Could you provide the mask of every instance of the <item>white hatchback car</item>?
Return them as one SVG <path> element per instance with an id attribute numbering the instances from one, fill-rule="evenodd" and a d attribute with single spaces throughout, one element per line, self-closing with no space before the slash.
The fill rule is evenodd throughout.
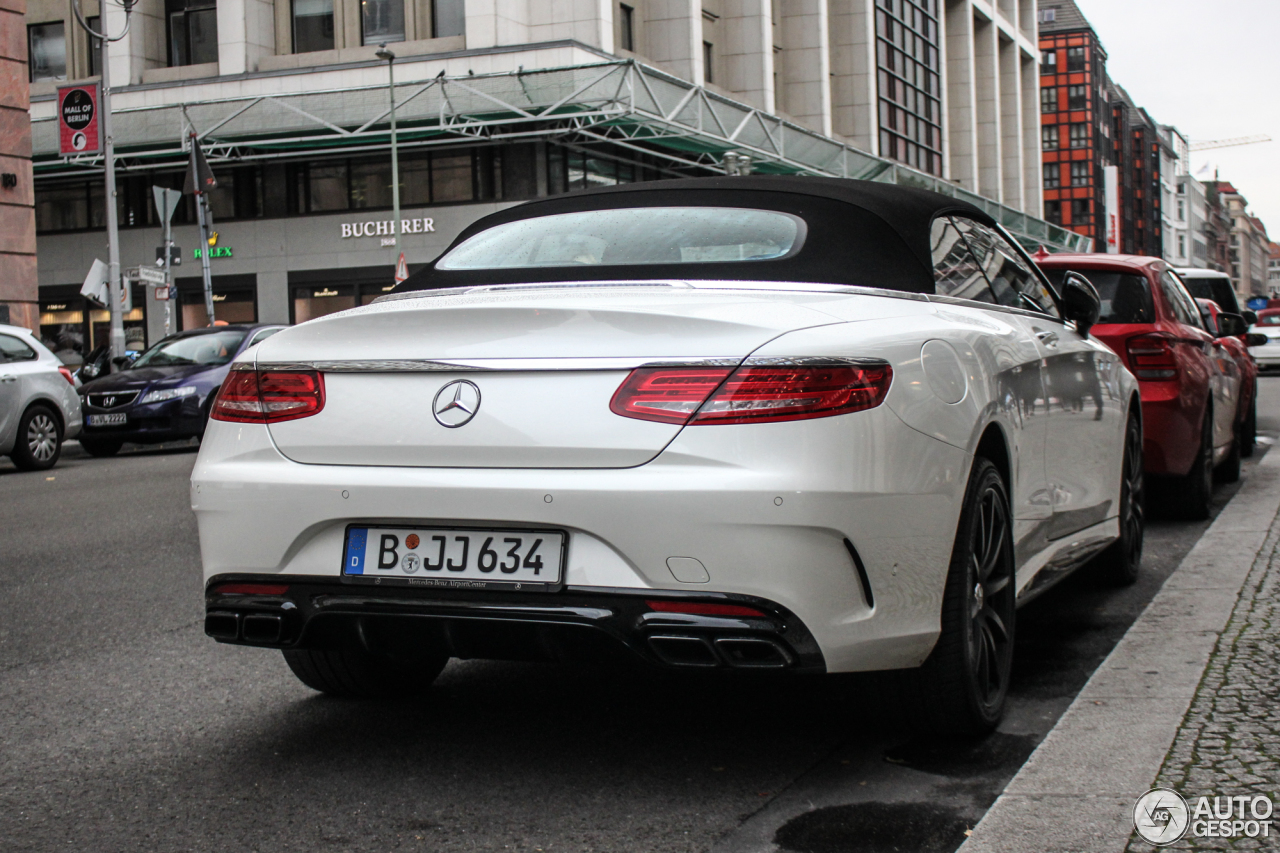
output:
<path id="1" fill-rule="evenodd" d="M 81 402 L 76 390 L 74 378 L 68 368 L 24 327 L 0 325 L 0 455 L 8 455 L 16 467 L 25 470 L 37 470 L 51 468 L 59 458 L 63 441 L 78 434 L 82 425 Z"/>
<path id="2" fill-rule="evenodd" d="M 206 633 L 224 642 L 280 648 L 300 680 L 327 693 L 368 696 L 422 691 L 451 657 L 569 660 L 627 651 L 660 666 L 835 672 L 899 669 L 909 711 L 925 729 L 988 731 L 1001 716 L 1012 660 L 1015 608 L 1096 555 L 1113 581 L 1132 582 L 1143 547 L 1141 414 L 1136 382 L 1110 350 L 1087 335 L 1100 304 L 1088 281 L 1069 274 L 1059 296 L 1015 243 L 982 210 L 942 195 L 873 183 L 807 178 L 734 177 L 639 184 L 530 202 L 479 220 L 436 262 L 377 303 L 288 328 L 238 359 L 220 393 L 191 478 L 206 579 Z"/>

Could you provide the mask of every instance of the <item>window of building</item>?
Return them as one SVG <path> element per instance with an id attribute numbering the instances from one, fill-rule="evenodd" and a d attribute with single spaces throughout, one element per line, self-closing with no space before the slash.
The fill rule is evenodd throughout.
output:
<path id="1" fill-rule="evenodd" d="M 1072 199 L 1071 204 L 1071 221 L 1073 225 L 1077 225 L 1088 224 L 1091 220 L 1090 199 Z"/>
<path id="2" fill-rule="evenodd" d="M 1056 73 L 1057 67 L 1057 55 L 1056 50 L 1041 50 L 1041 75 L 1048 75 Z"/>
<path id="3" fill-rule="evenodd" d="M 1044 203 L 1044 214 L 1046 221 L 1055 224 L 1061 224 L 1061 202 L 1058 200 L 1046 200 Z"/>
<path id="4" fill-rule="evenodd" d="M 1060 165 L 1056 162 L 1043 164 L 1043 186 L 1047 189 L 1057 188 L 1061 186 L 1060 175 Z"/>
<path id="5" fill-rule="evenodd" d="M 62 21 L 27 26 L 28 38 L 29 74 L 30 82 L 50 80 L 65 80 L 67 76 L 66 69 L 66 50 L 65 27 Z"/>
<path id="6" fill-rule="evenodd" d="M 1085 47 L 1071 47 L 1067 49 L 1067 71 L 1072 72 L 1085 71 Z"/>
<path id="7" fill-rule="evenodd" d="M 362 43 L 366 46 L 405 41 L 405 31 L 404 0 L 361 0 Z"/>
<path id="8" fill-rule="evenodd" d="M 335 45 L 334 10 L 333 0 L 293 0 L 293 49 L 295 53 L 301 53 L 333 49 Z"/>
<path id="9" fill-rule="evenodd" d="M 940 175 L 942 170 L 941 93 L 938 39 L 938 3 L 933 0 L 903 0 L 891 3 L 884 0 L 876 3 L 875 20 L 880 154 L 926 172 Z"/>
<path id="10" fill-rule="evenodd" d="M 1053 8 L 1041 9 L 1038 13 L 1038 19 L 1039 23 L 1054 23 L 1056 19 L 1056 12 L 1058 7 L 1051 7 Z"/>
<path id="11" fill-rule="evenodd" d="M 619 48 L 635 52 L 635 22 L 634 17 L 635 11 L 633 7 L 626 4 L 619 4 Z"/>
<path id="12" fill-rule="evenodd" d="M 96 76 L 101 74 L 101 40 L 94 38 L 89 38 L 90 45 L 89 68 L 89 76 Z M 86 22 L 91 30 L 101 33 L 101 20 L 100 16 L 91 16 L 86 18 Z"/>
<path id="13" fill-rule="evenodd" d="M 714 48 L 711 42 L 703 41 L 703 54 L 704 76 L 705 82 L 710 83 L 715 83 L 714 70 Z"/>
<path id="14" fill-rule="evenodd" d="M 169 66 L 182 66 L 217 62 L 218 56 L 216 6 L 212 0 L 166 0 L 166 9 L 169 40 Z"/>
<path id="15" fill-rule="evenodd" d="M 1185 208 L 1185 201 L 1182 197 L 1178 197 L 1176 204 L 1176 213 L 1178 221 L 1182 221 L 1186 219 Z M 1181 192 L 1182 187 L 1178 188 Z"/>
<path id="16" fill-rule="evenodd" d="M 1179 233 L 1177 236 L 1177 253 L 1180 258 L 1186 258 L 1186 239 L 1185 234 Z"/>
<path id="17" fill-rule="evenodd" d="M 1059 147 L 1058 132 L 1058 125 L 1042 125 L 1042 149 L 1047 150 L 1054 150 Z"/>
<path id="18" fill-rule="evenodd" d="M 1057 87 L 1042 87 L 1040 91 L 1041 109 L 1042 113 L 1052 113 L 1057 111 L 1058 106 Z"/>
<path id="19" fill-rule="evenodd" d="M 1090 178 L 1090 167 L 1088 161 L 1078 161 L 1070 163 L 1071 186 L 1088 186 Z"/>
<path id="20" fill-rule="evenodd" d="M 1068 109 L 1073 110 L 1081 110 L 1087 108 L 1088 98 L 1088 87 L 1084 85 L 1068 86 Z"/>
<path id="21" fill-rule="evenodd" d="M 435 38 L 465 35 L 465 0 L 432 0 L 432 33 Z"/>
<path id="22" fill-rule="evenodd" d="M 1089 146 L 1090 142 L 1089 125 L 1086 123 L 1074 123 L 1069 126 L 1069 139 L 1071 148 L 1084 148 Z"/>

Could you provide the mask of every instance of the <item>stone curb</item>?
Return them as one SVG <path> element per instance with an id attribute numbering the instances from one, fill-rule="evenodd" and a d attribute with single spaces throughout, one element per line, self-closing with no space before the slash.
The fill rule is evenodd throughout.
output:
<path id="1" fill-rule="evenodd" d="M 1280 508 L 1280 452 L 1269 452 L 1094 674 L 1061 718 L 956 853 L 1099 853 L 1125 850 L 1132 831 L 1132 807 L 1139 796 L 1151 787 L 1175 738 L 1216 645 Z"/>

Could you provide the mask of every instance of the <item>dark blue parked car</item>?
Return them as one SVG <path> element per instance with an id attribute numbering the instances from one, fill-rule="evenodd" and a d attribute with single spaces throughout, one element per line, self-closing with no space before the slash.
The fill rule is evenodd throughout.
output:
<path id="1" fill-rule="evenodd" d="M 227 325 L 194 330 L 167 337 L 150 348 L 124 369 L 85 384 L 79 389 L 83 403 L 84 427 L 78 439 L 87 452 L 98 457 L 117 454 L 124 442 L 157 443 L 202 436 L 215 393 L 226 377 L 233 357 L 281 329 L 282 325 Z"/>

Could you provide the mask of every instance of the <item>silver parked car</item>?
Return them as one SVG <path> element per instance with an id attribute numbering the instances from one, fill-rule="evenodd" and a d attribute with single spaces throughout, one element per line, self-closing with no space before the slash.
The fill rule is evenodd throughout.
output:
<path id="1" fill-rule="evenodd" d="M 81 404 L 72 374 L 53 353 L 37 340 L 27 328 L 0 324 L 0 455 L 8 455 L 20 470 L 40 470 L 52 467 L 59 458 L 63 441 L 79 434 L 82 424 Z"/>

